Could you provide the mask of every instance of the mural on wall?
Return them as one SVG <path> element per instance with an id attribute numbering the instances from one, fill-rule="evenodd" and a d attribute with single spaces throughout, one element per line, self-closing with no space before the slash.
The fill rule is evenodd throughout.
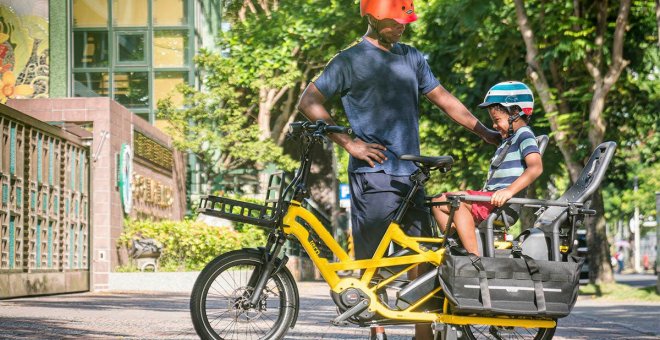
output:
<path id="1" fill-rule="evenodd" d="M 8 98 L 33 98 L 48 97 L 49 89 L 49 49 L 48 0 L 3 0 L 0 4 L 0 103 L 5 103 Z"/>

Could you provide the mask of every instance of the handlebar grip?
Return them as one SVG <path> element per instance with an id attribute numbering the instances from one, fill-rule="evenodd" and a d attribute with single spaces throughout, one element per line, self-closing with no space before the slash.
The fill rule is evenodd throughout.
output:
<path id="1" fill-rule="evenodd" d="M 325 128 L 325 132 L 328 133 L 335 133 L 348 134 L 352 134 L 352 130 L 350 127 L 334 126 L 326 126 Z"/>

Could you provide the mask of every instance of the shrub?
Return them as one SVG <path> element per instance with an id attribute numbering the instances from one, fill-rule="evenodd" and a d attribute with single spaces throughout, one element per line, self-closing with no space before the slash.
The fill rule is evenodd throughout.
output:
<path id="1" fill-rule="evenodd" d="M 215 257 L 223 253 L 245 247 L 254 247 L 266 245 L 266 235 L 264 231 L 253 226 L 242 226 L 242 232 L 235 231 L 231 226 L 223 227 L 212 227 L 200 222 L 188 220 L 178 221 L 127 220 L 122 234 L 118 242 L 120 246 L 125 246 L 130 249 L 132 239 L 152 238 L 160 242 L 163 246 L 159 263 L 160 270 L 200 270 Z"/>

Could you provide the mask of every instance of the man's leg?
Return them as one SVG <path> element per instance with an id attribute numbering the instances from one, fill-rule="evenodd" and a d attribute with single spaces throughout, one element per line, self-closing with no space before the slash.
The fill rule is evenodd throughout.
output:
<path id="1" fill-rule="evenodd" d="M 381 172 L 374 173 L 349 173 L 349 178 L 351 194 L 352 229 L 353 233 L 355 254 L 356 259 L 367 259 L 372 258 L 397 210 L 402 202 L 400 183 L 396 180 L 398 176 L 391 176 Z"/>

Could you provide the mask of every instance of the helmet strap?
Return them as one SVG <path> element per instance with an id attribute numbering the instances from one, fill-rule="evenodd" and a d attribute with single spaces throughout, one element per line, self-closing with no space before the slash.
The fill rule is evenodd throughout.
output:
<path id="1" fill-rule="evenodd" d="M 521 117 L 520 114 L 511 114 L 511 111 L 509 107 L 506 107 L 507 110 L 509 114 L 508 123 L 509 123 L 508 132 L 508 136 L 509 138 L 513 136 L 514 133 L 513 124 L 516 121 Z"/>

